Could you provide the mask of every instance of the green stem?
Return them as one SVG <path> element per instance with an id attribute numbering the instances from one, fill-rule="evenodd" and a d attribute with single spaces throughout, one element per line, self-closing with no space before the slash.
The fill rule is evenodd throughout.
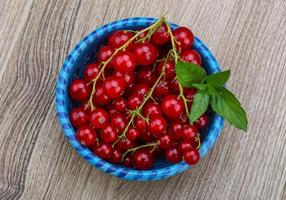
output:
<path id="1" fill-rule="evenodd" d="M 157 142 L 153 143 L 151 143 L 135 147 L 136 148 L 128 149 L 122 156 L 122 161 L 123 161 L 125 156 L 129 153 L 132 152 L 132 153 L 137 150 L 139 149 L 153 146 L 153 149 L 150 151 L 154 151 L 154 150 L 159 143 Z"/>

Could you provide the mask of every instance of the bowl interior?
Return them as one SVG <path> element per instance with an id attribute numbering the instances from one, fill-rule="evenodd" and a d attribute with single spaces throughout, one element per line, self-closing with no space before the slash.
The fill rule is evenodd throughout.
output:
<path id="1" fill-rule="evenodd" d="M 189 167 L 186 163 L 182 162 L 175 165 L 168 162 L 164 159 L 156 160 L 155 164 L 152 170 L 140 170 L 128 169 L 120 165 L 111 164 L 97 157 L 87 148 L 79 144 L 74 138 L 75 131 L 71 126 L 69 119 L 67 118 L 64 124 L 61 117 L 63 110 L 65 114 L 69 113 L 70 109 L 78 105 L 77 103 L 71 100 L 68 95 L 68 86 L 73 79 L 78 78 L 82 78 L 84 68 L 85 70 L 86 65 L 95 61 L 98 49 L 106 42 L 108 36 L 115 30 L 139 30 L 144 28 L 151 24 L 156 19 L 148 18 L 131 18 L 134 20 L 127 19 L 118 21 L 104 26 L 88 35 L 79 43 L 68 57 L 59 76 L 57 91 L 57 96 L 60 95 L 64 97 L 64 105 L 59 105 L 58 96 L 56 101 L 57 105 L 58 114 L 66 135 L 73 146 L 80 154 L 92 164 L 107 172 L 117 176 L 114 172 L 116 168 L 131 174 L 149 173 L 160 172 L 157 170 L 165 170 L 172 171 L 172 169 L 177 169 L 172 173 L 166 174 L 166 177 L 184 171 Z M 223 121 L 219 116 L 215 115 L 209 111 L 208 113 L 210 121 L 210 125 L 205 130 L 201 131 L 203 142 L 200 152 L 202 158 L 212 145 L 219 134 Z M 219 71 L 219 66 L 210 52 L 197 37 L 195 40 L 194 49 L 198 51 L 202 56 L 203 65 L 208 73 Z M 171 24 L 172 28 L 174 28 L 178 25 Z M 127 176 L 126 179 L 135 179 Z M 97 163 L 101 163 L 100 166 L 96 166 Z M 113 170 L 106 170 L 111 168 L 113 167 Z M 140 19 L 144 19 L 141 23 Z M 204 52 L 209 52 L 208 55 Z M 209 135 L 214 133 L 216 135 Z M 141 180 L 140 175 L 138 179 Z M 64 87 L 62 88 L 63 83 L 64 83 Z M 107 167 L 102 167 L 103 165 Z"/>

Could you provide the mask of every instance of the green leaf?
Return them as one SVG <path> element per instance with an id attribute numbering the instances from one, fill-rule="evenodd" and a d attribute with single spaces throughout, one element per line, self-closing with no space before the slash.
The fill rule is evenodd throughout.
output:
<path id="1" fill-rule="evenodd" d="M 191 109 L 190 116 L 190 122 L 192 123 L 196 121 L 201 115 L 205 113 L 209 105 L 209 92 L 208 94 L 207 90 L 202 90 L 195 95 Z"/>
<path id="2" fill-rule="evenodd" d="M 220 95 L 224 96 L 224 98 L 229 100 L 230 101 L 239 105 L 241 105 L 239 101 L 232 92 L 230 92 L 227 88 L 223 87 L 218 87 L 214 88 L 220 93 Z"/>
<path id="3" fill-rule="evenodd" d="M 192 63 L 182 62 L 178 62 L 175 66 L 175 67 L 177 78 L 180 84 L 184 87 L 191 87 L 193 83 L 198 83 L 202 82 L 206 75 L 206 71 L 200 66 Z"/>
<path id="4" fill-rule="evenodd" d="M 203 83 L 193 83 L 192 86 L 193 87 L 199 90 L 203 90 L 207 88 L 207 85 Z"/>
<path id="5" fill-rule="evenodd" d="M 222 86 L 226 83 L 229 78 L 230 74 L 230 70 L 225 70 L 227 71 L 220 72 L 206 76 L 204 80 L 206 80 L 206 81 L 209 85 L 216 86 Z"/>
<path id="6" fill-rule="evenodd" d="M 235 98 L 237 100 L 231 99 L 234 97 L 228 98 L 231 96 L 229 95 L 227 96 L 223 93 L 220 92 L 216 93 L 211 93 L 210 103 L 212 108 L 216 113 L 224 118 L 236 127 L 245 131 L 247 130 L 247 128 L 248 122 L 246 113 L 242 107 L 241 106 L 237 99 Z"/>

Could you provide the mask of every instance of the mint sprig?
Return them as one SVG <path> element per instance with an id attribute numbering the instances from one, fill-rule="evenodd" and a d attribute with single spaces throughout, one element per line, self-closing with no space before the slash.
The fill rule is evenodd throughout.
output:
<path id="1" fill-rule="evenodd" d="M 231 92 L 223 86 L 228 80 L 230 75 L 230 71 L 228 70 L 209 75 L 207 77 L 205 69 L 200 66 L 192 63 L 183 62 L 179 62 L 175 65 L 177 78 L 179 82 L 182 86 L 187 88 L 192 87 L 198 89 L 198 91 L 194 98 L 191 110 L 189 115 L 190 123 L 195 122 L 207 109 L 210 105 L 213 111 L 224 118 L 233 125 L 238 128 L 246 132 L 248 124 L 247 115 L 241 104 L 232 92 Z"/>

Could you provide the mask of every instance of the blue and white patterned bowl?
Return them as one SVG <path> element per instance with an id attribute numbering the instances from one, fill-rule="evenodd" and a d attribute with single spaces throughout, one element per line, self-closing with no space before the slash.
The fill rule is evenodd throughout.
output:
<path id="1" fill-rule="evenodd" d="M 92 62 L 96 56 L 98 47 L 105 42 L 109 34 L 114 31 L 122 29 L 131 30 L 136 30 L 144 28 L 148 26 L 157 19 L 151 18 L 137 17 L 139 18 L 129 18 L 112 22 L 101 27 L 92 32 L 79 42 L 66 59 L 59 74 L 56 89 L 56 106 L 58 117 L 64 131 L 64 134 L 77 152 L 92 165 L 105 172 L 123 179 L 132 180 L 139 180 L 143 181 L 154 180 L 158 180 L 173 176 L 182 172 L 190 168 L 190 166 L 183 161 L 176 164 L 171 164 L 164 160 L 157 161 L 152 169 L 148 170 L 137 170 L 109 163 L 93 154 L 90 150 L 78 142 L 75 137 L 75 131 L 71 124 L 68 115 L 70 109 L 74 106 L 74 102 L 71 101 L 68 95 L 68 87 L 70 82 L 76 77 L 81 77 L 86 64 Z M 224 120 L 219 116 L 212 113 L 209 127 L 202 133 L 203 139 L 200 151 L 201 158 L 205 156 L 208 151 L 212 148 L 222 129 Z M 201 54 L 203 65 L 209 74 L 220 71 L 220 67 L 210 50 L 197 38 L 195 37 L 194 48 Z M 171 24 L 172 29 L 177 28 L 177 24 Z"/>

